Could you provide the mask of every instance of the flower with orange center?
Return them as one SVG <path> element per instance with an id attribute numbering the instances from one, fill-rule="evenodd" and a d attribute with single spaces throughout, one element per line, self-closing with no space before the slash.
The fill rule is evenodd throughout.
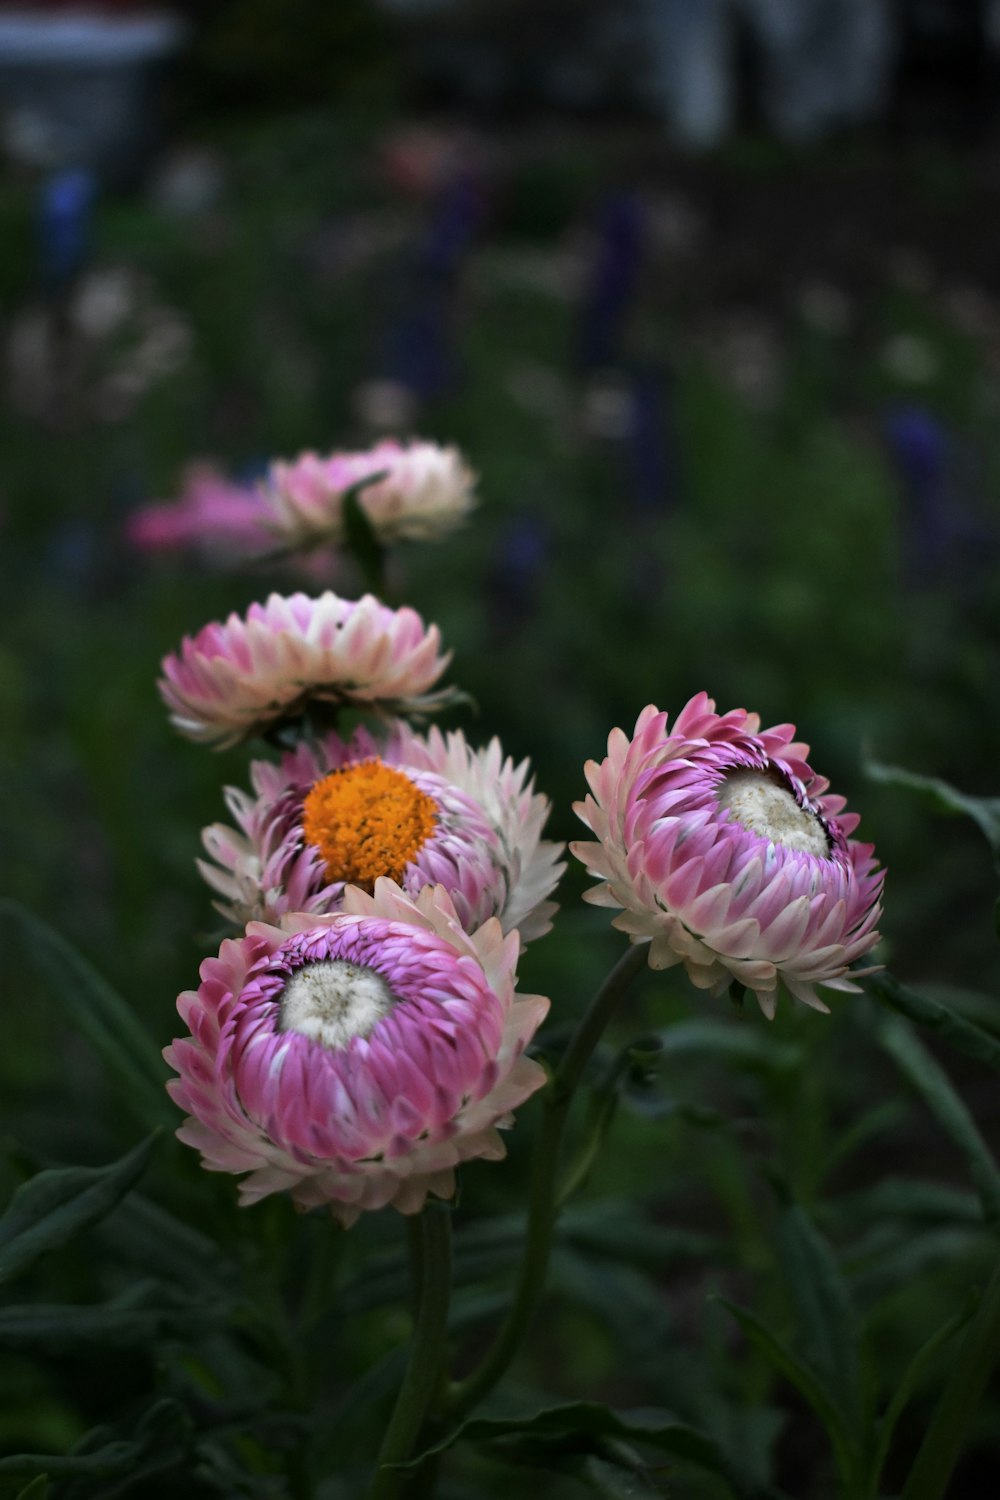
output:
<path id="1" fill-rule="evenodd" d="M 302 831 L 306 842 L 318 850 L 325 859 L 327 877 L 371 890 L 380 874 L 398 882 L 437 826 L 437 808 L 434 798 L 399 771 L 372 759 L 334 771 L 312 786 L 303 803 Z"/>
<path id="2" fill-rule="evenodd" d="M 226 800 L 238 827 L 216 824 L 205 830 L 202 840 L 213 862 L 201 862 L 201 872 L 222 899 L 217 905 L 242 930 L 250 920 L 276 921 L 287 912 L 325 914 L 339 910 L 347 885 L 372 890 L 379 875 L 389 877 L 412 896 L 429 884 L 446 886 L 466 931 L 473 931 L 491 916 L 499 917 L 505 933 L 517 928 L 524 943 L 547 932 L 554 906 L 548 899 L 562 871 L 560 845 L 540 838 L 550 804 L 533 790 L 527 762 L 514 766 L 495 739 L 481 751 L 471 748 L 460 733 L 421 735 L 398 720 L 383 741 L 361 728 L 347 741 L 332 733 L 287 751 L 280 762 L 258 761 L 250 768 L 255 796 L 230 788 Z"/>

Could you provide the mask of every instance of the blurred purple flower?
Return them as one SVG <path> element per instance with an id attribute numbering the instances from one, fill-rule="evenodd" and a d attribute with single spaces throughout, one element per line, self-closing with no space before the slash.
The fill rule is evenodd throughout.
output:
<path id="1" fill-rule="evenodd" d="M 650 512 L 671 509 L 678 497 L 678 460 L 673 423 L 671 378 L 666 368 L 650 364 L 636 367 L 630 374 L 628 421 L 626 435 L 629 492 L 636 510 Z"/>
<path id="2" fill-rule="evenodd" d="M 39 192 L 36 215 L 40 271 L 45 286 L 52 291 L 59 291 L 78 273 L 85 261 L 89 250 L 92 212 L 96 189 L 93 176 L 80 168 L 58 172 L 44 181 Z"/>
<path id="3" fill-rule="evenodd" d="M 432 399 L 453 387 L 457 378 L 457 362 L 454 345 L 455 285 L 464 260 L 483 223 L 486 210 L 485 192 L 478 175 L 465 169 L 445 183 L 435 200 L 426 230 L 415 247 L 408 272 L 404 269 L 397 308 L 384 337 L 384 352 L 378 374 L 402 386 L 421 399 Z"/>
<path id="4" fill-rule="evenodd" d="M 507 628 L 515 627 L 534 612 L 541 578 L 550 551 L 550 541 L 547 527 L 535 514 L 525 513 L 511 519 L 501 536 L 496 550 L 489 580 L 489 587 L 495 620 L 507 622 Z"/>
<path id="5" fill-rule="evenodd" d="M 456 274 L 483 224 L 486 214 L 486 197 L 483 185 L 476 174 L 470 171 L 462 171 L 445 184 L 437 197 L 426 234 L 418 250 L 418 269 L 433 277 L 449 277 Z"/>
<path id="6" fill-rule="evenodd" d="M 584 297 L 578 336 L 578 361 L 584 369 L 595 369 L 615 362 L 624 318 L 635 292 L 643 249 L 645 215 L 638 193 L 618 192 L 606 198 L 599 211 L 597 227 L 597 246 L 589 284 Z"/>
<path id="7" fill-rule="evenodd" d="M 940 420 L 926 407 L 906 404 L 890 407 L 883 417 L 883 433 L 905 503 L 904 564 L 911 579 L 921 583 L 948 578 L 967 580 L 992 554 L 996 539 L 975 505 L 975 480 L 967 457 Z"/>

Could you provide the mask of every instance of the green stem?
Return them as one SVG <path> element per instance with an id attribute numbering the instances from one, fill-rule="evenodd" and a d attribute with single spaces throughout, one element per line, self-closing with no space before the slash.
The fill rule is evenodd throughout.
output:
<path id="1" fill-rule="evenodd" d="M 444 1363 L 451 1270 L 451 1226 L 449 1210 L 429 1203 L 412 1227 L 411 1250 L 419 1287 L 413 1338 L 406 1372 L 378 1456 L 376 1473 L 369 1500 L 393 1500 L 411 1476 L 404 1470 L 388 1467 L 407 1462 L 438 1387 Z"/>
<path id="2" fill-rule="evenodd" d="M 899 1500 L 941 1500 L 990 1376 L 1000 1358 L 1000 1270 L 999 1266 L 994 1273 L 957 1354 L 952 1374 L 938 1403 Z"/>
<path id="3" fill-rule="evenodd" d="M 561 1139 L 573 1096 L 597 1043 L 632 979 L 647 965 L 648 947 L 643 944 L 630 947 L 607 977 L 579 1023 L 567 1049 L 547 1088 L 541 1133 L 534 1149 L 534 1168 L 530 1192 L 525 1247 L 513 1302 L 494 1344 L 478 1368 L 453 1387 L 447 1413 L 453 1421 L 459 1420 L 492 1390 L 506 1370 L 524 1337 L 543 1291 L 558 1210 L 557 1182 Z"/>

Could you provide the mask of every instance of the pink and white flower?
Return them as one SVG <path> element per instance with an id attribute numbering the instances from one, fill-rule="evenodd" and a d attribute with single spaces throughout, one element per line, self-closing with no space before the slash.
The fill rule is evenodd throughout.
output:
<path id="1" fill-rule="evenodd" d="M 609 737 L 607 759 L 585 766 L 591 794 L 574 808 L 599 841 L 571 843 L 571 850 L 602 883 L 586 893 L 593 903 L 623 909 L 613 922 L 636 943 L 650 942 L 649 966 L 660 970 L 682 962 L 695 986 L 720 994 L 733 979 L 754 992 L 764 1013 L 774 1015 L 779 979 L 793 996 L 822 1011 L 827 1008 L 815 993 L 817 983 L 839 991 L 859 988 L 845 976 L 850 964 L 875 946 L 884 873 L 878 870 L 872 847 L 849 838 L 860 820 L 807 764 L 808 745 L 795 742 L 791 724 L 762 730 L 758 716 L 739 709 L 720 716 L 705 693 L 690 699 L 668 733 L 668 716 L 650 705 L 640 714 L 631 739 L 618 728 Z"/>
<path id="2" fill-rule="evenodd" d="M 254 796 L 230 787 L 226 801 L 238 827 L 216 824 L 204 830 L 203 842 L 213 862 L 198 862 L 203 876 L 222 898 L 218 908 L 240 927 L 252 920 L 275 921 L 288 911 L 328 913 L 338 909 L 348 882 L 372 889 L 379 876 L 388 875 L 412 896 L 428 884 L 447 888 L 463 927 L 470 932 L 495 915 L 506 933 L 518 928 L 523 943 L 548 932 L 556 904 L 547 900 L 564 868 L 559 859 L 563 846 L 540 838 L 549 810 L 548 798 L 534 792 L 527 760 L 515 766 L 494 738 L 484 750 L 473 750 L 460 732 L 420 734 L 398 721 L 381 742 L 362 727 L 347 741 L 332 732 L 313 744 L 304 740 L 277 763 L 257 761 L 250 767 Z"/>
<path id="3" fill-rule="evenodd" d="M 440 634 L 436 626 L 427 627 L 412 608 L 390 609 L 370 594 L 351 602 L 328 590 L 317 597 L 271 594 L 264 604 L 252 604 L 244 618 L 232 613 L 224 623 L 211 623 L 165 658 L 159 687 L 175 727 L 187 738 L 222 749 L 300 714 L 312 699 L 332 705 L 357 705 L 382 714 L 431 712 L 449 699 L 449 691 L 430 692 L 451 658 L 440 653 Z"/>
<path id="4" fill-rule="evenodd" d="M 344 499 L 349 490 L 369 479 L 357 498 L 379 541 L 432 539 L 441 536 L 463 521 L 474 505 L 475 477 L 456 448 L 418 440 L 404 446 L 388 439 L 365 451 L 333 453 L 325 458 L 308 451 L 292 462 L 273 462 L 265 489 L 273 531 L 290 545 L 310 545 L 319 541 L 339 541 L 344 535 Z"/>
<path id="5" fill-rule="evenodd" d="M 167 1086 L 174 1101 L 189 1114 L 177 1135 L 198 1150 L 207 1169 L 248 1174 L 239 1186 L 242 1204 L 285 1190 L 301 1210 L 324 1205 L 347 1227 L 364 1211 L 391 1205 L 406 1214 L 418 1212 L 428 1195 L 452 1196 L 455 1166 L 472 1158 L 499 1160 L 506 1154 L 498 1130 L 512 1123 L 511 1112 L 544 1083 L 544 1069 L 522 1055 L 549 1008 L 546 998 L 515 993 L 516 935 L 504 936 L 495 918 L 471 935 L 464 931 L 446 892 L 426 886 L 414 900 L 383 879 L 372 897 L 356 889 L 346 892 L 341 913 L 326 917 L 288 915 L 279 928 L 253 923 L 243 938 L 224 941 L 218 957 L 202 963 L 200 988 L 181 995 L 177 1005 L 191 1035 L 174 1041 L 163 1055 L 179 1076 Z"/>
<path id="6" fill-rule="evenodd" d="M 192 551 L 226 560 L 237 560 L 260 557 L 275 549 L 274 536 L 268 525 L 268 513 L 257 487 L 235 484 L 209 462 L 190 465 L 183 475 L 181 493 L 175 501 L 149 503 L 135 510 L 126 520 L 126 536 L 139 551 L 153 553 Z"/>

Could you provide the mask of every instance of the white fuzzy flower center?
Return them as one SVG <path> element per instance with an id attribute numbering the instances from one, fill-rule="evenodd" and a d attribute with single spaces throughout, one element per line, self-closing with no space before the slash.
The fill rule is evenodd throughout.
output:
<path id="1" fill-rule="evenodd" d="M 765 772 L 749 769 L 738 769 L 728 773 L 719 791 L 719 806 L 730 813 L 744 828 L 788 849 L 827 859 L 830 851 L 830 842 L 822 823 L 816 815 L 799 805 L 793 793 Z"/>
<path id="2" fill-rule="evenodd" d="M 284 988 L 281 999 L 280 1029 L 295 1031 L 332 1049 L 344 1047 L 354 1037 L 367 1037 L 381 1019 L 389 1013 L 396 1001 L 396 997 L 383 977 L 373 970 L 342 960 L 325 960 L 305 965 L 296 970 Z"/>

